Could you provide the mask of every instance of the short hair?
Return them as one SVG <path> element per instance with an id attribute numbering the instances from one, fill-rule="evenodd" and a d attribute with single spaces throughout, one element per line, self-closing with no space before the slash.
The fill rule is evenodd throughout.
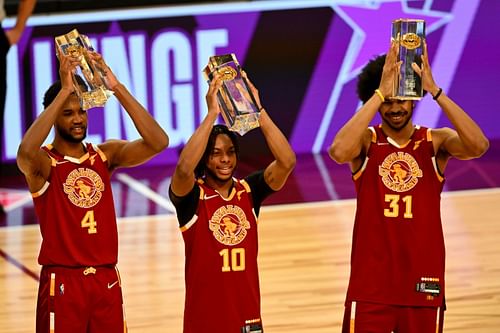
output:
<path id="1" fill-rule="evenodd" d="M 372 97 L 375 92 L 379 87 L 382 75 L 383 65 L 384 67 L 386 55 L 385 55 L 380 55 L 372 59 L 365 65 L 358 76 L 357 89 L 357 93 L 359 98 L 364 104 Z"/>
<path id="2" fill-rule="evenodd" d="M 210 155 L 214 148 L 217 136 L 223 134 L 228 136 L 231 140 L 236 152 L 237 160 L 239 159 L 239 146 L 237 137 L 235 132 L 229 130 L 227 126 L 220 124 L 216 124 L 218 125 L 214 125 L 209 136 L 207 144 L 205 150 L 201 159 L 195 169 L 195 176 L 198 178 L 202 177 L 205 173 L 206 168 L 206 164 Z"/>
<path id="3" fill-rule="evenodd" d="M 43 102 L 44 109 L 45 108 L 47 108 L 53 101 L 61 89 L 62 88 L 62 84 L 60 80 L 57 80 L 48 88 L 44 95 Z M 88 91 L 88 89 L 87 85 L 83 79 L 78 75 L 75 75 L 75 78 L 78 84 L 84 91 Z"/>

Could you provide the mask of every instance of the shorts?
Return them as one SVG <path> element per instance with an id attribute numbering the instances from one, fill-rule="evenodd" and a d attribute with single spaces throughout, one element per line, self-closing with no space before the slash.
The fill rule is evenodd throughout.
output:
<path id="1" fill-rule="evenodd" d="M 41 271 L 38 295 L 36 326 L 36 333 L 55 333 L 59 332 L 86 333 L 104 332 L 109 333 L 123 333 L 127 331 L 123 306 L 121 284 L 118 270 L 113 266 L 80 267 L 76 268 L 55 266 L 44 266 Z"/>
<path id="2" fill-rule="evenodd" d="M 342 333 L 422 333 L 443 333 L 443 324 L 444 312 L 441 307 L 423 307 L 401 306 L 363 302 L 352 302 L 346 303 L 342 329 Z"/>

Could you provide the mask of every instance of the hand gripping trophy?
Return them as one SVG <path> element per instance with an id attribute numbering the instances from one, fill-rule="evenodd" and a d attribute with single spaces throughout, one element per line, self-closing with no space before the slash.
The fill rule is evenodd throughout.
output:
<path id="1" fill-rule="evenodd" d="M 95 62 L 89 57 L 88 52 L 93 50 L 90 41 L 86 35 L 78 34 L 80 33 L 75 29 L 66 34 L 55 37 L 56 47 L 59 47 L 65 55 L 69 55 L 80 60 L 80 64 L 75 74 L 80 75 L 86 82 L 90 91 L 82 91 L 73 74 L 73 81 L 75 90 L 79 98 L 82 109 L 87 110 L 94 107 L 102 107 L 113 93 L 106 85 L 104 78 L 106 74 L 99 66 L 96 66 Z"/>
<path id="2" fill-rule="evenodd" d="M 259 127 L 259 121 L 260 111 L 257 106 L 255 98 L 249 88 L 245 78 L 241 74 L 241 68 L 235 55 L 233 53 L 219 56 L 213 56 L 209 58 L 209 63 L 203 71 L 205 77 L 209 82 L 212 80 L 214 71 L 222 74 L 223 85 L 219 90 L 217 94 L 219 104 L 222 110 L 221 114 L 227 126 L 230 130 L 242 135 L 255 128 Z"/>

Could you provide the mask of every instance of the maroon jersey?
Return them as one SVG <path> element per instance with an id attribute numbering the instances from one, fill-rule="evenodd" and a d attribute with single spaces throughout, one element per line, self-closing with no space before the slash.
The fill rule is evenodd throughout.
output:
<path id="1" fill-rule="evenodd" d="M 440 196 L 444 181 L 436 165 L 430 129 L 417 126 L 409 142 L 403 146 L 399 146 L 384 134 L 380 126 L 373 129 L 372 142 L 363 165 L 353 176 L 357 192 L 357 208 L 353 233 L 351 260 L 351 273 L 347 297 L 347 301 L 360 301 L 409 306 L 439 306 L 443 305 L 445 258 L 445 249 L 440 214 Z"/>
<path id="2" fill-rule="evenodd" d="M 200 191 L 198 206 L 195 216 L 186 224 L 181 229 L 185 244 L 186 266 L 185 272 L 186 286 L 186 293 L 184 319 L 184 333 L 215 332 L 239 332 L 246 322 L 260 320 L 260 295 L 257 265 L 258 242 L 257 235 L 257 221 L 248 184 L 243 180 L 234 179 L 234 185 L 229 197 L 225 198 L 199 180 L 198 184 Z"/>
<path id="3" fill-rule="evenodd" d="M 41 190 L 32 194 L 37 215 L 39 219 L 41 234 L 43 239 L 38 260 L 40 265 L 83 266 L 114 265 L 117 261 L 118 246 L 116 218 L 111 189 L 110 178 L 105 156 L 97 147 L 86 143 L 87 153 L 79 159 L 63 156 L 50 145 L 42 148 L 47 152 L 53 162 L 49 178 Z"/>

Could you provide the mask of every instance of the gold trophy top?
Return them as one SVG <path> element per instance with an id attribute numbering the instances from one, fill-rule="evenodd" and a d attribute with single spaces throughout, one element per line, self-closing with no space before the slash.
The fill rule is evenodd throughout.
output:
<path id="1" fill-rule="evenodd" d="M 239 67 L 239 64 L 234 53 L 230 53 L 232 54 L 228 54 L 217 56 L 213 56 L 209 57 L 209 62 L 205 68 L 204 68 L 203 72 L 205 79 L 210 81 L 212 77 L 213 72 L 216 71 L 222 74 L 222 80 L 229 81 L 233 79 L 237 76 L 237 72 L 233 67 L 229 66 L 222 66 L 225 64 L 232 62 Z"/>

